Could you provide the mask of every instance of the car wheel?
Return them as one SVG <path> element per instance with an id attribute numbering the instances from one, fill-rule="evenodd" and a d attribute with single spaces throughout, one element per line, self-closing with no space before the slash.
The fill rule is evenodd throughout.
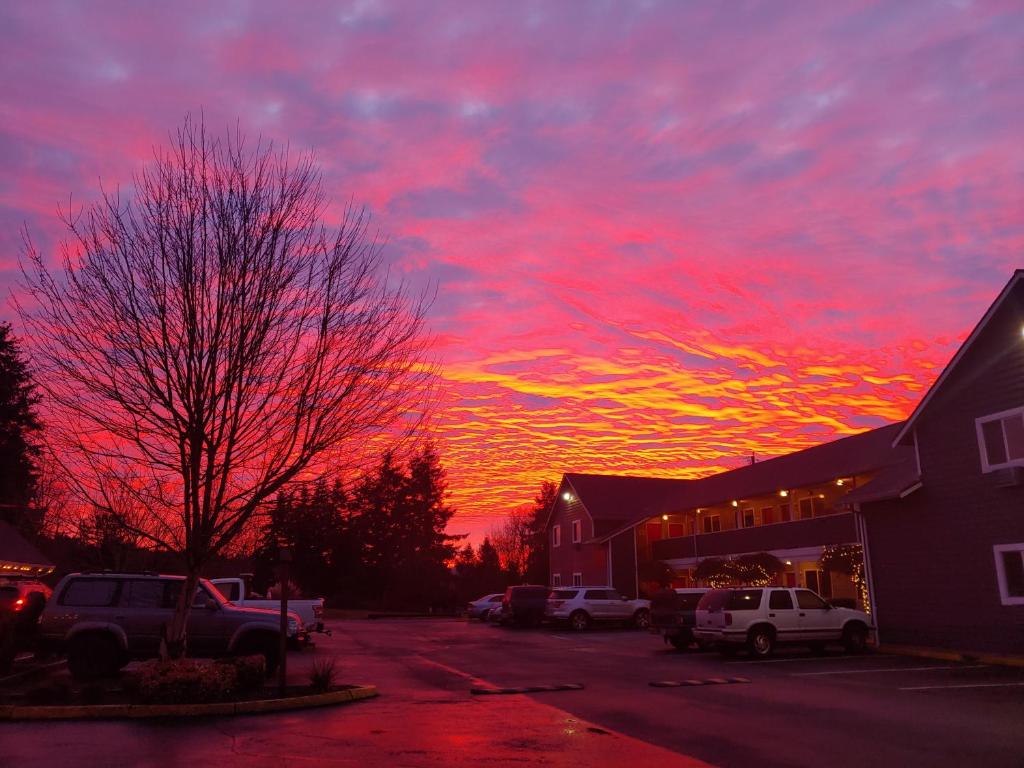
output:
<path id="1" fill-rule="evenodd" d="M 868 633 L 866 627 L 860 624 L 851 624 L 846 627 L 843 632 L 843 644 L 845 649 L 848 653 L 855 654 L 861 653 L 866 649 Z"/>
<path id="2" fill-rule="evenodd" d="M 582 631 L 588 629 L 590 622 L 590 618 L 586 612 L 581 610 L 579 610 L 572 613 L 569 620 L 571 628 L 576 631 Z"/>
<path id="3" fill-rule="evenodd" d="M 755 627 L 750 633 L 748 637 L 748 649 L 750 654 L 758 658 L 765 658 L 770 657 L 774 649 L 775 641 L 774 635 L 769 627 Z"/>
<path id="4" fill-rule="evenodd" d="M 120 668 L 121 651 L 114 639 L 108 635 L 97 633 L 87 633 L 73 639 L 68 650 L 68 667 L 73 677 L 82 680 L 92 680 L 115 675 Z"/>
<path id="5" fill-rule="evenodd" d="M 692 640 L 688 635 L 682 634 L 684 635 L 673 635 L 668 638 L 669 642 L 676 650 L 685 651 L 690 647 Z"/>
<path id="6" fill-rule="evenodd" d="M 640 609 L 634 613 L 632 620 L 633 626 L 640 629 L 647 629 L 650 625 L 650 612 L 646 609 Z"/>

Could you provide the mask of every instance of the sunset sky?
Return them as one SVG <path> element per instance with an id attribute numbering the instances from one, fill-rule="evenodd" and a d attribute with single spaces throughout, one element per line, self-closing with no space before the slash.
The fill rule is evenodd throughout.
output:
<path id="1" fill-rule="evenodd" d="M 360 0 L 328 3 L 3 3 L 0 7 L 0 286 L 14 289 L 23 224 L 49 254 L 62 234 L 56 207 L 93 200 L 101 187 L 124 185 L 188 112 L 204 114 L 207 127 L 233 126 L 318 153 L 337 212 L 350 199 L 367 206 L 387 240 L 388 263 L 416 287 L 437 285 L 429 320 L 444 381 L 435 430 L 459 512 L 450 529 L 479 539 L 501 514 L 533 498 L 541 482 L 569 470 L 685 477 L 739 465 L 752 451 L 767 457 L 904 418 L 1024 257 L 1024 12 L 1020 2 L 527 2 L 395 3 Z"/>

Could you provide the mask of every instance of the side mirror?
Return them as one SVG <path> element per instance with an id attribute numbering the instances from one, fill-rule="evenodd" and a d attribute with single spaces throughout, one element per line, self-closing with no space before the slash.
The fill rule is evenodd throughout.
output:
<path id="1" fill-rule="evenodd" d="M 832 610 L 835 606 L 832 604 L 828 602 L 826 602 L 826 610 Z"/>
<path id="2" fill-rule="evenodd" d="M 212 598 L 208 598 L 205 603 L 205 608 L 208 610 L 218 610 L 220 606 L 218 602 Z"/>

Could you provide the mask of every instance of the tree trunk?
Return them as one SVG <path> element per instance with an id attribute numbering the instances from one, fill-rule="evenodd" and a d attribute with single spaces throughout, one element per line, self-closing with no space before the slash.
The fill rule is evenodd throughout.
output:
<path id="1" fill-rule="evenodd" d="M 174 615 L 169 626 L 165 629 L 164 646 L 161 650 L 161 659 L 177 659 L 185 656 L 187 645 L 187 623 L 199 577 L 198 572 L 190 568 L 187 571 L 183 586 L 178 596 Z"/>

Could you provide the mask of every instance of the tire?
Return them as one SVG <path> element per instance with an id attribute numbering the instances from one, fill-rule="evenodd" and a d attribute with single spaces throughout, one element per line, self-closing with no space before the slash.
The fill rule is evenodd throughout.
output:
<path id="1" fill-rule="evenodd" d="M 584 631 L 590 626 L 590 617 L 585 611 L 577 610 L 570 615 L 569 620 L 570 627 L 575 631 Z"/>
<path id="2" fill-rule="evenodd" d="M 669 643 L 677 650 L 684 651 L 688 650 L 692 642 L 692 638 L 687 634 L 671 635 L 668 638 Z"/>
<path id="3" fill-rule="evenodd" d="M 868 634 L 867 628 L 862 623 L 853 623 L 846 626 L 843 631 L 842 642 L 847 653 L 854 654 L 862 653 L 866 650 Z"/>
<path id="4" fill-rule="evenodd" d="M 774 633 L 770 627 L 762 625 L 754 627 L 748 634 L 748 638 L 747 645 L 750 655 L 756 658 L 767 658 L 771 656 L 774 650 L 775 644 L 775 637 Z"/>
<path id="5" fill-rule="evenodd" d="M 119 646 L 113 637 L 104 633 L 91 632 L 74 637 L 68 649 L 68 667 L 73 677 L 79 680 L 93 680 L 116 675 L 121 667 L 122 654 Z"/>
<path id="6" fill-rule="evenodd" d="M 263 655 L 265 663 L 265 674 L 269 677 L 275 673 L 278 666 L 280 654 L 279 649 L 279 637 L 267 633 L 261 633 L 257 635 L 243 638 L 235 650 L 236 656 Z"/>
<path id="7" fill-rule="evenodd" d="M 639 629 L 647 629 L 650 625 L 650 612 L 646 609 L 639 609 L 634 614 L 631 622 L 633 626 Z"/>

